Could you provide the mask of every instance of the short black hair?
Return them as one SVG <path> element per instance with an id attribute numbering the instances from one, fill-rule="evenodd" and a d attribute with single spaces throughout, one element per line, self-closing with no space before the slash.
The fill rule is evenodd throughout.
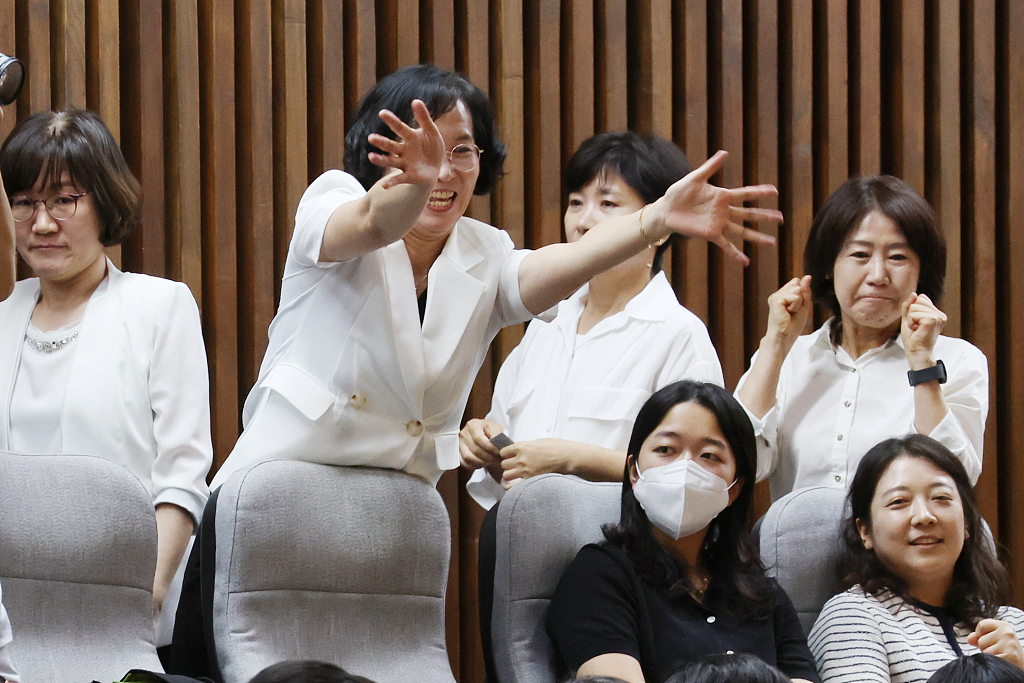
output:
<path id="1" fill-rule="evenodd" d="M 715 384 L 684 380 L 669 384 L 655 392 L 641 408 L 636 418 L 628 446 L 623 482 L 620 523 L 616 525 L 606 525 L 603 530 L 608 543 L 623 548 L 643 581 L 657 590 L 666 590 L 673 599 L 685 595 L 693 588 L 684 567 L 660 544 L 651 532 L 649 518 L 634 494 L 630 474 L 630 464 L 635 463 L 644 442 L 674 406 L 685 403 L 695 403 L 713 413 L 736 461 L 736 475 L 740 491 L 735 500 L 710 522 L 700 554 L 701 562 L 720 587 L 727 612 L 747 618 L 764 616 L 771 612 L 775 599 L 774 587 L 764 574 L 764 566 L 751 540 L 751 510 L 756 479 L 756 443 L 753 428 L 747 414 L 730 392 Z"/>
<path id="2" fill-rule="evenodd" d="M 282 662 L 266 667 L 254 676 L 248 683 L 373 683 L 368 679 L 351 674 L 335 664 L 320 661 L 306 660 L 291 660 Z"/>
<path id="3" fill-rule="evenodd" d="M 846 516 L 841 524 L 841 552 L 839 564 L 840 585 L 843 590 L 859 585 L 865 592 L 875 595 L 887 590 L 909 602 L 906 580 L 890 571 L 879 561 L 874 551 L 865 548 L 857 524 L 858 518 L 869 530 L 872 526 L 871 507 L 879 481 L 895 460 L 903 456 L 922 459 L 949 475 L 954 480 L 964 511 L 966 534 L 963 548 L 954 568 L 953 580 L 946 598 L 945 608 L 958 620 L 973 627 L 983 618 L 994 618 L 1009 596 L 1009 580 L 1007 572 L 993 552 L 973 487 L 962 463 L 949 449 L 931 437 L 919 434 L 884 440 L 870 449 L 860 462 L 847 495 Z"/>
<path id="4" fill-rule="evenodd" d="M 876 210 L 895 223 L 920 261 L 920 274 L 916 291 L 938 303 L 944 292 L 947 252 L 946 241 L 938 226 L 934 212 L 926 200 L 904 181 L 888 174 L 870 177 L 853 177 L 844 182 L 822 205 L 815 216 L 804 252 L 804 272 L 812 276 L 811 289 L 815 301 L 828 307 L 838 319 L 842 314 L 835 292 L 832 277 L 835 262 L 850 236 L 868 214 Z"/>
<path id="5" fill-rule="evenodd" d="M 790 683 L 790 678 L 775 668 L 754 655 L 746 653 L 737 653 L 733 654 L 712 654 L 691 662 L 667 678 L 664 683 Z"/>
<path id="6" fill-rule="evenodd" d="M 991 654 L 979 653 L 975 655 L 960 657 L 949 662 L 940 668 L 928 679 L 926 683 L 1024 683 L 1024 671 L 1007 661 Z"/>
<path id="7" fill-rule="evenodd" d="M 398 70 L 380 80 L 360 101 L 355 113 L 355 120 L 345 137 L 344 166 L 367 190 L 383 176 L 384 169 L 370 162 L 367 154 L 382 151 L 368 142 L 368 136 L 374 133 L 394 139 L 396 134 L 378 117 L 382 109 L 388 109 L 408 125 L 416 125 L 411 105 L 415 98 L 424 102 L 432 118 L 436 119 L 455 108 L 459 101 L 464 102 L 472 119 L 474 142 L 483 152 L 480 157 L 480 172 L 474 191 L 475 195 L 485 195 L 492 190 L 503 171 L 508 149 L 499 136 L 493 108 L 486 94 L 460 74 L 431 65 L 413 65 Z"/>
<path id="8" fill-rule="evenodd" d="M 672 142 L 656 136 L 642 136 L 631 131 L 617 131 L 595 135 L 584 141 L 569 160 L 565 174 L 565 185 L 568 193 L 577 193 L 596 178 L 612 170 L 649 205 L 664 195 L 668 188 L 691 171 L 690 163 L 681 149 Z M 659 272 L 665 251 L 679 238 L 674 232 L 670 238 L 657 248 L 652 264 L 652 274 Z"/>
<path id="9" fill-rule="evenodd" d="M 39 112 L 20 122 L 11 132 L 0 148 L 0 169 L 8 195 L 13 197 L 31 189 L 42 175 L 45 185 L 59 184 L 65 172 L 71 183 L 92 197 L 100 222 L 100 241 L 105 246 L 120 245 L 141 222 L 141 187 L 129 168 L 118 145 L 107 127 L 96 113 L 82 108 Z"/>

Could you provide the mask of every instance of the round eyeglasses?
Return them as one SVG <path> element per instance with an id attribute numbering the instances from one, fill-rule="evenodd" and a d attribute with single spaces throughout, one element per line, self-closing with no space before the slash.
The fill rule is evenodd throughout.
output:
<path id="1" fill-rule="evenodd" d="M 480 157 L 483 151 L 474 144 L 459 144 L 446 153 L 446 157 L 450 166 L 456 170 L 463 172 L 470 172 L 478 166 Z"/>
<path id="2" fill-rule="evenodd" d="M 78 194 L 64 193 L 55 194 L 44 200 L 38 199 L 32 199 L 26 196 L 21 195 L 10 198 L 10 202 L 13 218 L 17 222 L 25 222 L 31 220 L 35 214 L 35 207 L 36 203 L 42 203 L 52 218 L 59 221 L 69 220 L 75 214 L 78 199 L 89 193 L 83 192 Z"/>

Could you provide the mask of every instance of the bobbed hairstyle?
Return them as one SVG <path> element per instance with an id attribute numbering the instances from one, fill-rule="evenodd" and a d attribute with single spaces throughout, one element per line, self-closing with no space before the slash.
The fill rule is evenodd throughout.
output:
<path id="1" fill-rule="evenodd" d="M 416 126 L 411 104 L 414 99 L 422 100 L 435 120 L 456 107 L 459 101 L 464 102 L 472 120 L 474 142 L 483 152 L 480 157 L 480 171 L 473 194 L 484 195 L 491 191 L 502 173 L 508 150 L 498 134 L 493 108 L 488 98 L 479 88 L 457 73 L 431 65 L 413 65 L 398 70 L 382 79 L 363 96 L 356 109 L 354 122 L 345 137 L 344 166 L 367 190 L 383 176 L 384 169 L 371 163 L 367 157 L 370 152 L 382 153 L 367 141 L 368 135 L 375 133 L 395 140 L 395 134 L 378 116 L 382 109 L 388 109 L 409 126 Z"/>
<path id="2" fill-rule="evenodd" d="M 290 660 L 268 666 L 255 675 L 248 683 L 373 683 L 369 679 L 351 674 L 338 666 L 327 662 L 308 660 Z"/>
<path id="3" fill-rule="evenodd" d="M 815 301 L 828 307 L 837 318 L 841 318 L 841 310 L 835 291 L 832 276 L 835 262 L 847 241 L 868 214 L 877 211 L 892 220 L 904 236 L 909 246 L 921 261 L 917 291 L 938 303 L 944 292 L 947 252 L 945 238 L 938 227 L 935 215 L 927 201 L 905 182 L 893 176 L 878 175 L 871 177 L 854 177 L 847 180 L 822 205 L 815 216 L 804 252 L 804 272 L 812 276 L 811 289 Z"/>
<path id="4" fill-rule="evenodd" d="M 1024 683 L 1024 671 L 1007 661 L 991 654 L 979 653 L 975 655 L 960 657 L 949 662 L 940 668 L 928 679 L 926 683 Z"/>
<path id="5" fill-rule="evenodd" d="M 620 131 L 599 134 L 585 140 L 569 160 L 565 174 L 565 185 L 568 193 L 577 193 L 593 180 L 613 171 L 649 205 L 664 195 L 668 188 L 691 171 L 690 163 L 680 148 L 670 141 L 654 136 L 642 136 L 630 131 Z M 652 276 L 660 271 L 664 253 L 679 237 L 674 232 L 670 238 L 657 248 L 652 264 Z"/>
<path id="6" fill-rule="evenodd" d="M 902 457 L 920 458 L 949 475 L 954 481 L 963 506 L 967 534 L 960 555 L 955 564 L 952 584 L 947 594 L 945 607 L 957 620 L 973 627 L 982 619 L 995 617 L 1000 606 L 1006 603 L 1009 590 L 1008 574 L 996 556 L 990 542 L 971 482 L 963 465 L 944 445 L 926 435 L 911 434 L 903 437 L 888 439 L 871 448 L 860 462 L 847 496 L 846 516 L 841 525 L 841 552 L 839 566 L 840 583 L 843 590 L 859 585 L 868 593 L 875 595 L 887 590 L 907 601 L 911 600 L 905 579 L 885 567 L 873 551 L 865 548 L 857 526 L 857 519 L 870 530 L 872 526 L 871 507 L 878 483 L 893 462 Z"/>
<path id="7" fill-rule="evenodd" d="M 750 517 L 756 472 L 756 446 L 753 428 L 744 410 L 729 392 L 714 384 L 685 380 L 670 384 L 655 392 L 641 408 L 635 421 L 627 451 L 627 460 L 624 474 L 620 522 L 616 525 L 605 525 L 603 532 L 608 542 L 623 549 L 630 558 L 639 576 L 653 588 L 667 590 L 672 598 L 681 596 L 692 590 L 687 571 L 652 534 L 649 519 L 634 494 L 630 477 L 630 465 L 635 463 L 644 442 L 655 430 L 672 408 L 682 403 L 694 403 L 713 413 L 736 461 L 736 474 L 741 489 L 735 500 L 709 523 L 700 555 L 701 562 L 714 579 L 708 590 L 714 590 L 722 596 L 726 609 L 736 615 L 760 617 L 769 614 L 775 602 L 771 584 L 764 574 L 764 566 L 752 543 Z"/>
<path id="8" fill-rule="evenodd" d="M 708 655 L 692 662 L 668 677 L 664 683 L 790 683 L 790 678 L 756 656 L 746 653 L 737 653 L 733 654 L 718 654 Z"/>
<path id="9" fill-rule="evenodd" d="M 120 245 L 141 222 L 141 187 L 129 168 L 120 149 L 109 130 L 96 113 L 80 108 L 36 113 L 18 124 L 0 147 L 0 169 L 8 195 L 12 197 L 28 192 L 42 176 L 45 186 L 58 186 L 64 178 L 92 198 L 100 221 L 100 241 L 105 246 Z"/>

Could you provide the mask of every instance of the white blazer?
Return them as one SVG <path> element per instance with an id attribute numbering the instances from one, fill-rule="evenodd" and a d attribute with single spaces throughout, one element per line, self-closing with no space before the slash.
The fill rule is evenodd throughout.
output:
<path id="1" fill-rule="evenodd" d="M 339 206 L 366 193 L 356 179 L 340 171 L 328 171 L 310 185 L 300 202 L 284 274 L 280 308 L 270 328 L 270 343 L 256 384 L 248 396 L 243 412 L 244 433 L 210 485 L 216 489 L 231 473 L 269 459 L 286 458 L 340 465 L 364 465 L 405 470 L 435 484 L 442 472 L 459 466 L 456 443 L 469 391 L 492 339 L 502 327 L 531 318 L 518 293 L 518 267 L 527 252 L 515 250 L 511 239 L 505 232 L 470 218 L 460 219 L 429 272 L 425 317 L 421 327 L 410 259 L 402 240 L 344 263 L 317 262 L 327 220 Z"/>
<path id="2" fill-rule="evenodd" d="M 209 492 L 205 479 L 212 462 L 209 407 L 209 379 L 198 309 L 189 289 L 184 284 L 142 274 L 122 273 L 108 260 L 108 286 L 97 290 L 90 299 L 83 317 L 61 417 L 62 445 L 64 453 L 102 456 L 121 464 L 138 477 L 147 488 L 155 503 L 177 504 L 199 520 Z M 11 451 L 10 408 L 28 323 L 41 289 L 37 278 L 19 281 L 10 297 L 0 304 L 0 447 Z"/>

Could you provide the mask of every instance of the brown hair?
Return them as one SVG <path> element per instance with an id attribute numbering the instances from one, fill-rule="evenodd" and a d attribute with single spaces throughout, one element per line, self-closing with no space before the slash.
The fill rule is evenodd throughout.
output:
<path id="1" fill-rule="evenodd" d="M 122 243 L 141 221 L 141 187 L 129 168 L 113 136 L 98 115 L 89 110 L 69 109 L 36 113 L 19 123 L 0 147 L 0 169 L 9 197 L 29 191 L 42 176 L 45 186 L 60 184 L 64 174 L 72 184 L 92 197 L 101 225 L 100 240 L 105 247 Z"/>

